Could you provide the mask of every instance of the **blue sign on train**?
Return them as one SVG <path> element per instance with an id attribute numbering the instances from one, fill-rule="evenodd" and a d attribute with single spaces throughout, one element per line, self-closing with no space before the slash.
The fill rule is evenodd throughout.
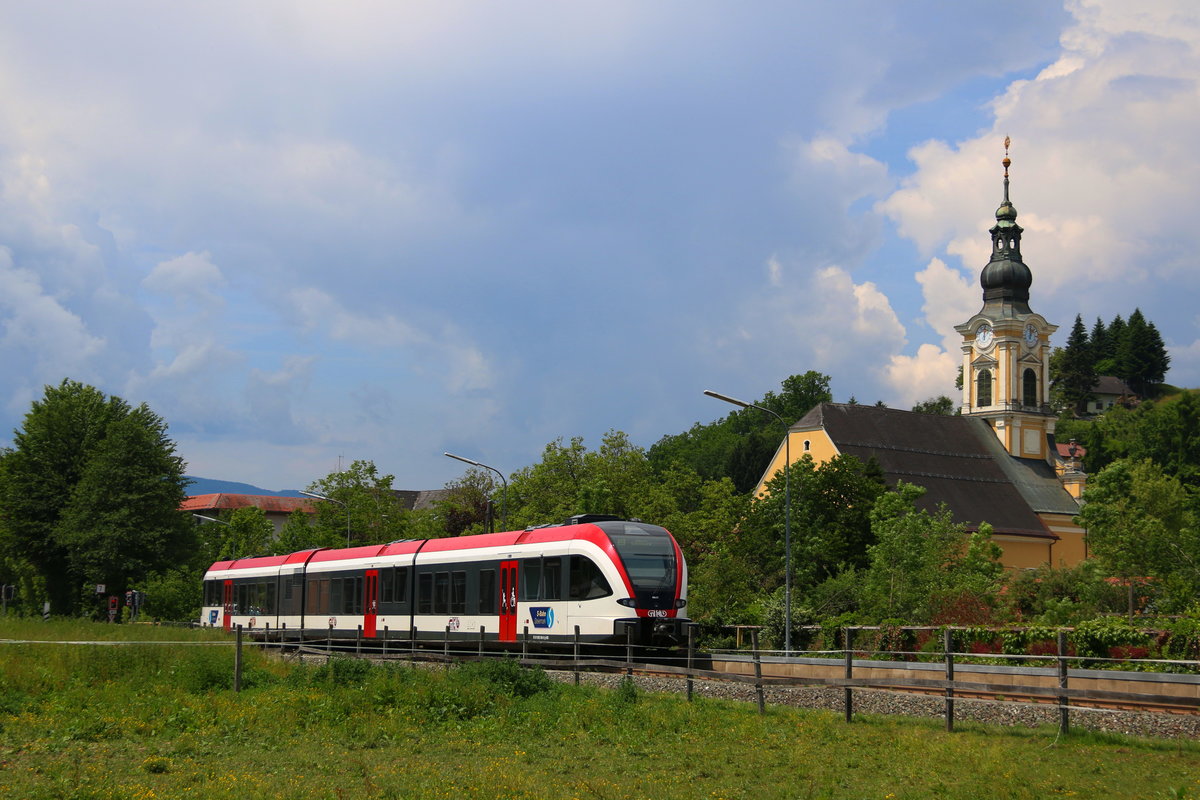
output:
<path id="1" fill-rule="evenodd" d="M 554 621 L 554 612 L 552 608 L 548 607 L 531 607 L 532 621 L 535 628 L 549 628 L 553 627 Z"/>

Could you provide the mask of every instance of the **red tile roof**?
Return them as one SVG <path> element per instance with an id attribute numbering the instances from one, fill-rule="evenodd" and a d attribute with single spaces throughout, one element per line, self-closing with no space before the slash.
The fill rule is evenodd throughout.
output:
<path id="1" fill-rule="evenodd" d="M 313 501 L 306 498 L 218 493 L 186 497 L 180 506 L 180 510 L 190 512 L 215 511 L 248 507 L 257 507 L 268 513 L 279 513 L 288 514 L 298 509 L 308 513 L 316 513 Z"/>

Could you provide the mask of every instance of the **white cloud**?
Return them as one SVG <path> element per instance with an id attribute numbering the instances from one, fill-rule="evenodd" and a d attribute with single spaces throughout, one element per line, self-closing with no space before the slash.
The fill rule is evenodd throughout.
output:
<path id="1" fill-rule="evenodd" d="M 201 300 L 209 304 L 219 304 L 223 302 L 215 291 L 224 287 L 226 282 L 221 270 L 213 263 L 211 254 L 206 251 L 201 253 L 189 252 L 181 256 L 158 263 L 142 282 L 143 286 L 152 291 L 172 296 L 178 301 Z"/>
<path id="2" fill-rule="evenodd" d="M 961 336 L 954 330 L 954 326 L 962 323 L 979 310 L 982 304 L 982 292 L 977 281 L 968 280 L 962 272 L 949 268 L 941 259 L 933 258 L 923 271 L 916 273 L 916 280 L 922 287 L 924 319 L 932 330 L 942 335 L 944 348 L 954 351 L 960 343 Z"/>
<path id="3" fill-rule="evenodd" d="M 947 391 L 947 387 L 953 387 L 957 369 L 961 364 L 961 358 L 934 345 L 922 343 L 915 356 L 898 354 L 891 357 L 884 371 L 886 381 L 901 407 L 910 408 L 919 402 L 942 395 L 950 396 L 958 404 L 957 395 Z"/>
<path id="4" fill-rule="evenodd" d="M 104 339 L 92 334 L 84 320 L 55 297 L 48 293 L 34 272 L 16 267 L 8 249 L 0 247 L 0 322 L 3 332 L 0 336 L 0 352 L 5 354 L 6 372 L 22 377 L 27 386 L 59 382 L 63 377 L 92 373 L 89 362 L 101 353 L 106 345 Z"/>
<path id="5" fill-rule="evenodd" d="M 848 393 L 867 390 L 863 375 L 854 375 L 848 366 L 884 362 L 906 344 L 906 334 L 886 295 L 871 281 L 856 283 L 848 272 L 836 265 L 814 270 L 801 282 L 796 281 L 758 294 L 742 307 L 728 337 L 717 340 L 713 345 L 734 359 L 753 364 L 755 373 L 788 375 L 813 368 L 838 378 L 835 390 Z"/>
<path id="6" fill-rule="evenodd" d="M 995 118 L 990 130 L 955 144 L 929 140 L 909 150 L 917 171 L 877 207 L 928 256 L 940 251 L 959 258 L 966 273 L 977 277 L 990 255 L 989 216 L 1002 197 L 1002 139 L 1012 135 L 1011 196 L 1024 229 L 1023 256 L 1033 272 L 1030 306 L 1063 326 L 1078 312 L 1089 318 L 1127 315 L 1139 305 L 1171 341 L 1190 341 L 1198 334 L 1189 307 L 1200 286 L 1193 253 L 1200 251 L 1200 226 L 1195 225 L 1200 169 L 1194 143 L 1200 139 L 1200 6 L 1186 1 L 1133 5 L 1115 0 L 1081 0 L 1067 4 L 1075 20 L 1061 36 L 1061 56 L 1033 79 L 1014 82 L 993 104 Z M 947 327 L 962 305 L 929 282 L 942 282 L 954 272 L 927 268 L 922 274 L 928 324 L 950 340 Z"/>
<path id="7" fill-rule="evenodd" d="M 419 327 L 390 314 L 370 315 L 349 310 L 330 294 L 313 287 L 293 289 L 288 296 L 290 306 L 299 324 L 308 331 L 324 331 L 334 340 L 372 351 L 393 353 L 407 358 L 424 374 L 440 375 L 445 390 L 456 393 L 484 390 L 494 385 L 495 375 L 487 358 L 477 346 L 466 340 L 458 329 L 448 323 L 438 323 L 436 330 Z"/>

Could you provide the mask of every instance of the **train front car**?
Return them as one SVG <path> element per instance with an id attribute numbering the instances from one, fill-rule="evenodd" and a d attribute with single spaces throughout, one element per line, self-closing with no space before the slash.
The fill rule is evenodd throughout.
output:
<path id="1" fill-rule="evenodd" d="M 604 533 L 612 545 L 615 555 L 612 560 L 620 573 L 625 590 L 616 599 L 616 603 L 628 610 L 613 621 L 613 635 L 617 641 L 626 640 L 628 628 L 632 630 L 634 643 L 645 645 L 671 647 L 686 641 L 686 626 L 689 621 L 681 612 L 687 604 L 687 568 L 681 550 L 671 534 L 665 528 L 636 521 L 612 520 L 599 520 L 592 523 Z"/>

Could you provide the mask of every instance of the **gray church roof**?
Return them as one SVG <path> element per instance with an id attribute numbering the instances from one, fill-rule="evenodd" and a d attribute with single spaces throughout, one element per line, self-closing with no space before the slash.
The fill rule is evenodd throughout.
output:
<path id="1" fill-rule="evenodd" d="M 890 486 L 900 480 L 922 486 L 927 490 L 917 505 L 931 511 L 944 503 L 956 521 L 974 529 L 982 522 L 990 523 L 996 533 L 1048 539 L 1054 538 L 1037 513 L 1076 514 L 1079 507 L 1059 482 L 1052 467 L 1044 461 L 1011 457 L 988 425 L 980 418 L 916 413 L 873 406 L 826 403 L 813 408 L 790 429 L 797 432 L 823 428 L 840 452 L 867 461 L 874 456 Z"/>

